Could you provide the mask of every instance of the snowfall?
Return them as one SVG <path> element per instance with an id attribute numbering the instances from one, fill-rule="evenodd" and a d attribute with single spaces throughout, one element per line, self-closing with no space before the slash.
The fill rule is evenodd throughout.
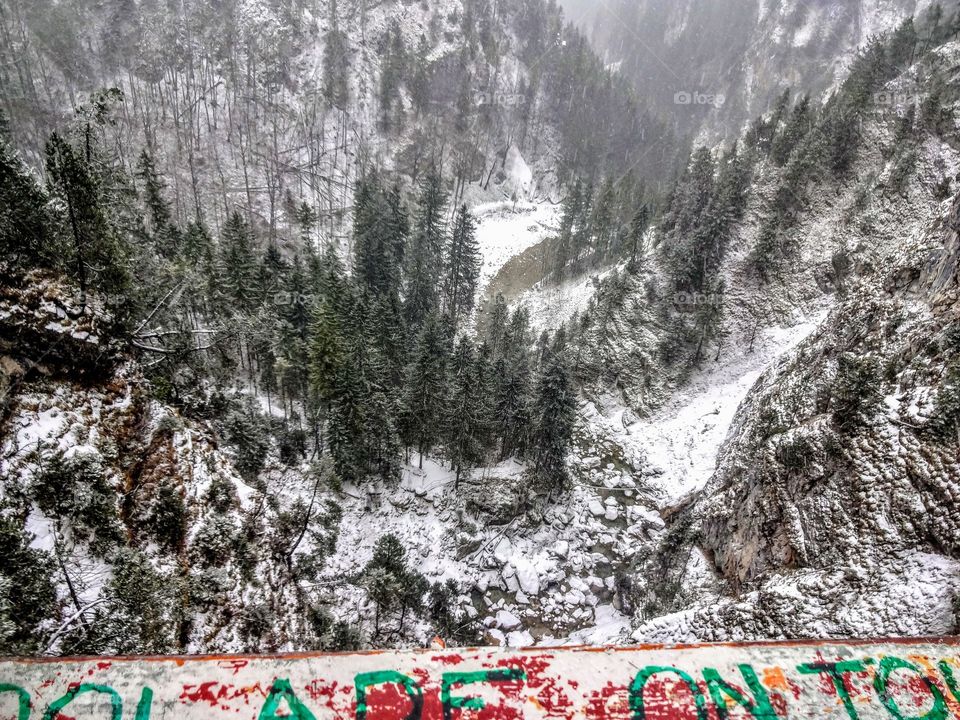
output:
<path id="1" fill-rule="evenodd" d="M 520 511 L 526 467 L 513 460 L 473 471 L 455 488 L 455 474 L 437 458 L 411 456 L 399 486 L 345 486 L 336 499 L 343 511 L 336 551 L 327 560 L 321 585 L 330 589 L 335 615 L 349 623 L 370 615 L 368 594 L 348 580 L 371 558 L 375 538 L 389 532 L 401 539 L 411 563 L 431 581 L 454 580 L 463 591 L 458 604 L 485 627 L 484 641 L 510 647 L 565 644 L 618 644 L 637 639 L 629 617 L 615 607 L 618 579 L 642 549 L 651 547 L 666 528 L 662 514 L 703 488 L 713 474 L 718 455 L 738 408 L 762 372 L 788 357 L 793 349 L 819 325 L 828 308 L 816 307 L 805 315 L 798 311 L 781 326 L 768 327 L 750 342 L 735 341 L 649 416 L 641 418 L 609 397 L 602 406 L 583 400 L 570 461 L 574 486 L 561 500 Z M 525 200 L 476 204 L 477 235 L 483 257 L 478 292 L 484 298 L 509 261 L 546 240 L 556 228 L 559 210 L 554 203 Z M 122 411 L 95 398 L 80 401 L 64 386 L 51 407 L 37 409 L 9 442 L 21 450 L 45 443 L 77 445 L 71 426 L 86 427 L 102 415 Z M 507 301 L 527 306 L 536 329 L 554 329 L 589 302 L 597 279 L 575 279 L 559 286 L 522 289 Z M 77 557 L 83 565 L 82 601 L 94 604 L 110 569 L 89 557 Z M 50 550 L 55 535 L 48 519 L 34 511 L 27 524 L 35 547 Z M 95 443 L 95 426 L 80 447 L 64 448 L 78 453 Z M 704 571 L 704 561 L 694 552 L 692 577 Z M 237 481 L 245 506 L 252 490 Z M 427 642 L 429 629 L 425 625 L 416 631 Z M 115 402 L 130 403 L 125 395 Z"/>
<path id="2" fill-rule="evenodd" d="M 734 347 L 695 376 L 653 415 L 639 420 L 627 408 L 582 402 L 579 415 L 586 434 L 617 446 L 627 462 L 605 462 L 596 454 L 570 456 L 579 467 L 570 497 L 543 510 L 543 518 L 529 519 L 521 513 L 499 525 L 486 524 L 457 498 L 472 489 L 519 483 L 525 467 L 513 461 L 477 470 L 454 492 L 454 472 L 432 458 L 424 458 L 422 471 L 416 454 L 404 471 L 400 488 L 348 489 L 337 552 L 325 571 L 329 578 L 341 577 L 363 566 L 372 553 L 371 528 L 399 536 L 415 564 L 431 581 L 452 579 L 470 593 L 459 598 L 463 607 L 487 627 L 487 641 L 511 647 L 570 644 L 614 644 L 631 642 L 631 620 L 613 606 L 616 571 L 628 565 L 638 546 L 656 537 L 665 527 L 659 512 L 704 486 L 714 471 L 717 456 L 740 403 L 763 372 L 783 358 L 816 328 L 827 312 L 824 307 L 758 334 L 751 349 Z M 497 203 L 478 207 L 478 237 L 483 255 L 480 293 L 511 258 L 540 242 L 556 218 L 556 207 L 547 203 Z M 554 289 L 531 289 L 518 299 L 530 308 L 536 328 L 556 327 L 589 300 L 595 282 L 579 280 Z M 345 617 L 357 617 L 366 600 L 361 590 L 347 588 L 339 599 Z"/>

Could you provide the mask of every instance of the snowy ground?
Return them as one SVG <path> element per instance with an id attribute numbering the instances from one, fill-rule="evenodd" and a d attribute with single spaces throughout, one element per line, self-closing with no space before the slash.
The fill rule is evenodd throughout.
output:
<path id="1" fill-rule="evenodd" d="M 599 283 L 609 272 L 573 278 L 556 285 L 536 286 L 524 293 L 518 301 L 529 311 L 531 327 L 536 331 L 557 329 L 575 314 L 586 309 Z"/>
<path id="2" fill-rule="evenodd" d="M 472 210 L 478 219 L 477 239 L 482 257 L 482 261 L 478 286 L 478 297 L 482 298 L 491 280 L 508 260 L 540 242 L 550 234 L 556 223 L 558 212 L 558 207 L 550 203 L 506 202 L 480 204 Z"/>
<path id="3" fill-rule="evenodd" d="M 471 488 L 499 487 L 521 479 L 524 467 L 512 461 L 478 471 L 455 491 L 453 472 L 433 459 L 425 459 L 423 470 L 418 469 L 416 456 L 405 470 L 400 487 L 372 493 L 348 487 L 338 548 L 325 572 L 328 578 L 344 577 L 362 568 L 372 553 L 371 531 L 398 535 L 415 567 L 432 581 L 457 580 L 464 592 L 460 602 L 487 627 L 486 641 L 511 646 L 573 644 L 616 644 L 630 641 L 630 620 L 615 608 L 617 570 L 627 568 L 638 549 L 655 540 L 664 526 L 657 509 L 702 486 L 713 472 L 716 456 L 740 402 L 763 371 L 807 336 L 826 312 L 822 309 L 786 328 L 773 328 L 757 337 L 753 352 L 731 349 L 652 417 L 623 427 L 623 408 L 602 415 L 589 403 L 582 409 L 588 429 L 624 447 L 624 455 L 642 458 L 639 472 L 594 458 L 576 458 L 575 486 L 562 502 L 542 507 L 543 518 L 529 521 L 522 513 L 493 523 L 490 517 L 463 503 Z M 349 585 L 338 599 L 340 617 L 355 621 L 367 600 L 363 592 Z"/>
<path id="4" fill-rule="evenodd" d="M 637 452 L 658 473 L 652 484 L 661 492 L 664 504 L 671 505 L 681 497 L 702 489 L 714 471 L 719 449 L 726 437 L 737 409 L 762 372 L 805 339 L 825 318 L 829 308 L 824 304 L 807 317 L 797 317 L 791 326 L 770 328 L 758 333 L 752 353 L 747 345 L 730 347 L 717 362 L 712 362 L 661 408 L 650 417 L 625 423 L 623 406 L 596 416 L 592 421 L 605 425 L 609 436 L 616 439 L 625 449 Z"/>

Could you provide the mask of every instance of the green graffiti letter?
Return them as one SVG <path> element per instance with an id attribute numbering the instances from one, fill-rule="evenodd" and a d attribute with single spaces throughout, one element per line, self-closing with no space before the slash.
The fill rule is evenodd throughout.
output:
<path id="1" fill-rule="evenodd" d="M 646 666 L 637 673 L 629 688 L 629 706 L 632 713 L 633 720 L 645 720 L 645 711 L 643 695 L 644 687 L 651 676 L 660 673 L 674 673 L 687 685 L 694 697 L 698 720 L 708 720 L 708 714 L 705 697 L 691 676 L 685 672 L 677 668 L 669 666 Z"/>
<path id="2" fill-rule="evenodd" d="M 275 679 L 259 715 L 259 720 L 278 720 L 291 717 L 301 720 L 315 720 L 314 716 L 296 696 L 291 686 L 289 679 Z M 290 714 L 277 715 L 277 710 L 281 700 L 285 700 L 289 708 Z"/>
<path id="3" fill-rule="evenodd" d="M 151 712 L 153 693 L 151 689 L 145 686 L 142 691 L 140 699 L 137 706 L 134 720 L 149 720 Z"/>
<path id="4" fill-rule="evenodd" d="M 111 720 L 122 720 L 122 701 L 118 693 L 112 687 L 96 684 L 82 684 L 69 690 L 61 697 L 49 705 L 43 716 L 43 720 L 54 720 L 63 708 L 73 701 L 78 695 L 89 692 L 95 692 L 109 695 L 111 703 Z"/>
<path id="5" fill-rule="evenodd" d="M 509 668 L 474 672 L 459 672 L 443 673 L 441 683 L 441 698 L 444 720 L 451 720 L 454 709 L 466 709 L 479 710 L 486 705 L 480 697 L 451 697 L 450 692 L 451 688 L 456 685 L 464 685 L 485 682 L 493 682 L 524 681 L 526 677 L 524 671 L 520 669 Z"/>
<path id="6" fill-rule="evenodd" d="M 845 682 L 846 673 L 866 672 L 867 664 L 873 663 L 871 659 L 864 662 L 852 660 L 833 663 L 820 663 L 802 664 L 796 667 L 801 674 L 825 674 L 829 676 L 838 695 L 842 701 L 851 720 L 858 720 L 858 716 Z"/>
<path id="7" fill-rule="evenodd" d="M 942 660 L 938 662 L 938 667 L 943 675 L 946 684 L 954 698 L 960 704 L 960 686 L 954 676 L 952 669 L 947 661 Z"/>
<path id="8" fill-rule="evenodd" d="M 898 720 L 945 720 L 949 714 L 945 699 L 939 688 L 923 673 L 922 669 L 914 664 L 894 656 L 889 656 L 882 658 L 874 678 L 874 687 L 882 703 L 891 714 Z M 908 670 L 917 674 L 933 698 L 933 706 L 926 714 L 918 716 L 903 715 L 896 701 L 888 692 L 887 685 L 890 675 L 897 670 Z"/>
<path id="9" fill-rule="evenodd" d="M 26 690 L 19 686 L 12 684 L 4 683 L 0 683 L 0 693 L 15 692 L 18 697 L 18 709 L 17 720 L 28 720 L 31 708 L 30 697 Z"/>
<path id="10" fill-rule="evenodd" d="M 710 668 L 704 668 L 703 674 L 711 697 L 716 706 L 720 720 L 725 720 L 729 715 L 725 695 L 748 710 L 755 718 L 766 720 L 775 720 L 777 716 L 771 704 L 766 690 L 760 682 L 753 668 L 748 664 L 738 665 L 745 681 L 754 697 L 753 702 L 721 678 L 716 669 Z"/>
<path id="11" fill-rule="evenodd" d="M 365 720 L 368 708 L 366 700 L 368 687 L 384 684 L 394 683 L 402 686 L 412 703 L 412 709 L 405 720 L 420 720 L 422 712 L 423 700 L 422 692 L 418 684 L 411 678 L 398 672 L 386 670 L 355 675 L 355 684 L 357 700 L 356 720 Z"/>

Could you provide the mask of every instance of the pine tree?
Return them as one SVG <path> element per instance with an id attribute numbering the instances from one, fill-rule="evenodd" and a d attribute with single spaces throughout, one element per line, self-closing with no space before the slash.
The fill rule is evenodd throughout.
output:
<path id="1" fill-rule="evenodd" d="M 474 371 L 474 382 L 476 398 L 476 404 L 475 437 L 484 457 L 493 446 L 493 442 L 496 383 L 490 349 L 486 342 L 482 342 L 477 350 Z"/>
<path id="2" fill-rule="evenodd" d="M 168 654 L 174 650 L 174 620 L 171 610 L 176 604 L 173 594 L 175 584 L 155 570 L 145 556 L 137 550 L 125 548 L 114 558 L 112 575 L 103 593 L 108 604 L 101 614 L 100 609 L 95 613 L 91 625 L 101 644 L 98 652 L 116 654 Z M 78 647 L 72 652 L 89 652 L 92 648 L 81 651 Z"/>
<path id="3" fill-rule="evenodd" d="M 183 236 L 182 259 L 183 272 L 188 275 L 191 289 L 191 306 L 196 314 L 203 310 L 207 312 L 218 312 L 224 305 L 220 282 L 221 276 L 213 240 L 202 218 L 199 217 L 189 223 Z"/>
<path id="4" fill-rule="evenodd" d="M 380 116 L 380 128 L 386 132 L 395 132 L 403 128 L 403 105 L 399 91 L 402 79 L 407 76 L 407 54 L 403 39 L 402 30 L 395 21 L 387 31 L 381 43 L 380 54 L 382 59 L 379 94 Z"/>
<path id="5" fill-rule="evenodd" d="M 351 330 L 346 325 L 346 309 L 351 293 L 336 251 L 331 248 L 324 253 L 317 271 L 316 285 L 318 296 L 313 306 L 309 336 L 309 382 L 314 405 L 325 415 L 336 398 L 341 383 L 346 359 L 346 334 Z M 319 421 L 314 430 L 319 435 Z M 319 436 L 316 443 L 321 444 Z"/>
<path id="6" fill-rule="evenodd" d="M 198 218 L 188 223 L 183 240 L 183 256 L 184 264 L 189 268 L 200 268 L 205 272 L 213 268 L 213 242 L 208 230 L 202 218 Z"/>
<path id="7" fill-rule="evenodd" d="M 758 136 L 757 138 L 760 150 L 765 153 L 769 153 L 775 138 L 779 130 L 783 118 L 786 114 L 790 103 L 790 97 L 791 93 L 789 88 L 783 90 L 776 100 L 770 115 L 766 118 L 762 119 L 758 126 Z"/>
<path id="8" fill-rule="evenodd" d="M 667 237 L 663 241 L 674 290 L 699 292 L 708 274 L 708 267 L 716 261 L 715 242 L 715 224 L 720 220 L 711 214 L 711 204 L 716 194 L 713 157 L 707 148 L 700 147 L 693 154 L 690 164 L 678 182 L 673 194 L 669 210 L 662 224 Z"/>
<path id="9" fill-rule="evenodd" d="M 566 458 L 571 444 L 576 413 L 576 403 L 575 392 L 571 383 L 565 353 L 561 344 L 553 348 L 539 377 L 533 403 L 533 425 L 531 441 L 535 473 L 542 487 L 550 493 L 563 489 L 567 482 Z"/>
<path id="10" fill-rule="evenodd" d="M 374 636 L 378 638 L 383 612 L 400 608 L 399 630 L 402 635 L 405 612 L 409 610 L 418 611 L 422 609 L 424 597 L 429 589 L 429 584 L 421 574 L 408 568 L 406 552 L 396 535 L 388 533 L 379 538 L 374 548 L 373 556 L 364 569 L 361 577 L 369 595 L 375 605 Z"/>
<path id="11" fill-rule="evenodd" d="M 375 298 L 370 305 L 370 316 L 371 320 L 370 335 L 377 348 L 384 363 L 387 393 L 391 402 L 399 402 L 398 393 L 402 394 L 402 388 L 409 359 L 409 339 L 400 301 L 396 295 Z"/>
<path id="12" fill-rule="evenodd" d="M 952 104 L 947 98 L 949 90 L 948 85 L 939 76 L 928 82 L 928 89 L 920 105 L 919 118 L 919 124 L 933 134 L 942 137 L 948 137 L 954 125 L 954 113 Z"/>
<path id="13" fill-rule="evenodd" d="M 888 61 L 896 67 L 907 67 L 913 64 L 918 38 L 916 27 L 912 17 L 901 22 L 888 41 L 887 55 Z"/>
<path id="14" fill-rule="evenodd" d="M 632 217 L 629 228 L 630 266 L 631 270 L 636 271 L 640 259 L 645 254 L 644 237 L 650 221 L 650 211 L 648 206 L 645 202 L 640 204 Z"/>
<path id="15" fill-rule="evenodd" d="M 476 354 L 470 339 L 462 338 L 458 344 L 452 359 L 450 376 L 451 394 L 447 415 L 445 433 L 447 453 L 456 472 L 455 488 L 458 488 L 463 471 L 480 463 L 483 449 L 480 442 L 482 415 L 480 407 L 481 399 Z"/>
<path id="16" fill-rule="evenodd" d="M 603 261 L 614 248 L 615 242 L 615 222 L 614 213 L 617 200 L 616 193 L 612 178 L 608 177 L 604 181 L 597 195 L 596 201 L 593 205 L 590 222 L 594 256 L 597 263 Z"/>
<path id="17" fill-rule="evenodd" d="M 236 309 L 242 311 L 249 311 L 257 298 L 257 265 L 252 231 L 238 211 L 233 211 L 223 228 L 220 241 L 222 283 L 228 298 L 233 302 Z"/>
<path id="18" fill-rule="evenodd" d="M 103 203 L 104 197 L 94 172 L 87 159 L 55 132 L 46 144 L 46 165 L 52 193 L 62 200 L 66 212 L 65 225 L 73 247 L 68 264 L 83 291 L 92 285 L 103 291 L 121 293 L 129 287 L 130 277 L 126 249 L 118 238 L 108 218 Z"/>
<path id="19" fill-rule="evenodd" d="M 689 258 L 684 264 L 684 278 L 678 281 L 678 287 L 698 293 L 708 292 L 707 288 L 713 284 L 726 253 L 734 223 L 743 216 L 751 180 L 752 158 L 746 153 L 739 152 L 735 142 L 731 149 L 725 153 L 718 164 L 718 171 L 707 207 L 697 220 L 697 224 L 690 229 Z"/>
<path id="20" fill-rule="evenodd" d="M 588 204 L 582 183 L 578 178 L 573 188 L 564 200 L 559 232 L 555 245 L 552 266 L 549 271 L 557 282 L 561 281 L 565 276 L 568 264 L 575 255 L 578 238 L 582 233 L 582 226 L 584 222 L 585 210 Z"/>
<path id="21" fill-rule="evenodd" d="M 705 300 L 697 305 L 695 315 L 694 324 L 698 338 L 697 345 L 692 361 L 693 365 L 699 365 L 703 357 L 704 352 L 710 343 L 719 341 L 723 335 L 723 297 L 725 286 L 723 279 L 719 279 L 706 286 L 704 294 Z"/>
<path id="22" fill-rule="evenodd" d="M 530 343 L 527 334 L 527 318 L 525 310 L 517 309 L 512 315 L 504 340 L 504 353 L 495 363 L 495 374 L 497 379 L 496 404 L 497 430 L 501 440 L 501 459 L 514 455 L 522 456 L 526 451 L 530 427 L 529 401 L 530 397 L 530 367 L 528 349 Z"/>
<path id="23" fill-rule="evenodd" d="M 445 583 L 435 582 L 430 586 L 428 601 L 428 613 L 431 620 L 434 624 L 436 634 L 445 639 L 449 639 L 453 637 L 458 624 L 453 611 L 453 603 L 459 593 L 456 582 L 449 578 Z"/>
<path id="24" fill-rule="evenodd" d="M 385 371 L 383 362 L 371 337 L 362 330 L 367 327 L 368 309 L 359 297 L 343 327 L 348 328 L 343 337 L 342 361 L 330 384 L 331 401 L 329 410 L 330 448 L 337 473 L 343 482 L 360 483 L 374 475 L 390 481 L 398 478 L 400 446 L 393 417 L 394 412 L 385 390 Z"/>
<path id="25" fill-rule="evenodd" d="M 408 232 L 408 222 L 398 186 L 386 193 L 377 174 L 371 174 L 358 182 L 354 204 L 354 274 L 361 287 L 374 296 L 395 295 L 399 292 L 404 249 Z"/>
<path id="26" fill-rule="evenodd" d="M 288 266 L 275 242 L 270 242 L 262 256 L 257 273 L 256 288 L 256 300 L 259 305 L 272 306 L 278 298 L 283 299 L 282 293 L 285 288 Z"/>
<path id="27" fill-rule="evenodd" d="M 456 324 L 461 317 L 468 314 L 473 308 L 476 289 L 480 268 L 480 253 L 475 234 L 476 222 L 464 204 L 458 212 L 455 221 L 447 260 L 447 276 L 445 285 L 446 311 Z"/>
<path id="28" fill-rule="evenodd" d="M 319 216 L 316 210 L 304 200 L 297 208 L 296 213 L 296 221 L 300 231 L 300 240 L 303 245 L 312 249 L 313 245 L 311 237 L 313 231 L 318 222 Z"/>
<path id="29" fill-rule="evenodd" d="M 837 371 L 831 387 L 830 398 L 831 419 L 840 432 L 849 433 L 868 423 L 880 405 L 882 400 L 880 372 L 876 359 L 871 356 L 857 356 L 851 353 L 842 353 L 837 359 Z"/>
<path id="30" fill-rule="evenodd" d="M 359 483 L 374 475 L 390 481 L 398 477 L 400 448 L 395 419 L 396 405 L 390 394 L 391 385 L 388 365 L 380 351 L 369 298 L 355 290 L 343 275 L 333 249 L 329 249 L 324 263 L 325 271 L 311 329 L 310 350 L 310 381 L 313 404 L 328 418 L 330 449 L 337 474 L 343 482 Z"/>
<path id="31" fill-rule="evenodd" d="M 49 620 L 56 617 L 58 602 L 57 591 L 53 579 L 56 575 L 54 558 L 47 552 L 31 548 L 33 538 L 23 531 L 18 521 L 9 517 L 1 517 L 0 522 L 0 553 L 4 559 L 0 569 L 0 626 L 3 630 L 0 639 L 4 652 L 22 655 L 35 655 L 43 651 L 48 634 Z"/>
<path id="32" fill-rule="evenodd" d="M 930 419 L 924 429 L 929 431 L 944 441 L 951 441 L 955 440 L 960 444 L 960 359 L 956 359 L 946 366 L 941 384 L 938 391 Z M 960 340 L 960 332 L 954 331 L 958 336 Z"/>
<path id="33" fill-rule="evenodd" d="M 143 197 L 150 221 L 151 237 L 159 255 L 167 259 L 173 259 L 178 251 L 180 238 L 179 233 L 173 223 L 169 205 L 163 196 L 165 186 L 157 170 L 152 156 L 147 150 L 143 148 L 137 162 L 137 177 L 143 184 Z"/>
<path id="34" fill-rule="evenodd" d="M 781 131 L 774 139 L 771 149 L 771 157 L 776 164 L 782 166 L 786 164 L 792 151 L 806 134 L 811 130 L 814 118 L 809 96 L 805 94 L 796 104 L 791 111 L 789 118 Z"/>
<path id="35" fill-rule="evenodd" d="M 822 126 L 827 144 L 825 156 L 827 167 L 837 179 L 842 179 L 848 174 L 853 163 L 861 140 L 861 122 L 860 109 L 847 94 L 841 93 L 829 102 L 824 112 L 825 116 Z"/>
<path id="36" fill-rule="evenodd" d="M 413 104 L 418 116 L 426 110 L 430 99 L 430 47 L 426 37 L 422 33 L 419 38 L 414 62 L 412 63 L 413 71 L 413 76 L 408 82 L 408 87 Z"/>
<path id="37" fill-rule="evenodd" d="M 337 475 L 345 483 L 359 484 L 367 479 L 370 458 L 365 443 L 364 434 L 367 428 L 367 410 L 364 400 L 369 393 L 362 370 L 350 364 L 355 361 L 363 362 L 363 349 L 355 338 L 348 338 L 345 343 L 343 365 L 333 380 L 334 389 L 328 416 L 328 431 L 330 452 Z"/>
<path id="38" fill-rule="evenodd" d="M 330 105 L 344 110 L 349 102 L 349 84 L 348 80 L 349 68 L 349 42 L 346 35 L 339 28 L 337 0 L 331 0 L 329 10 L 330 22 L 329 29 L 325 37 L 325 43 L 323 53 L 323 93 Z"/>
<path id="39" fill-rule="evenodd" d="M 495 360 L 502 357 L 505 347 L 505 340 L 509 311 L 503 294 L 498 292 L 494 300 L 486 330 L 486 340 L 489 346 L 491 358 Z"/>
<path id="40" fill-rule="evenodd" d="M 664 222 L 665 228 L 671 230 L 675 229 L 681 236 L 700 224 L 713 193 L 714 161 L 709 149 L 701 146 L 692 154 L 690 163 L 675 189 L 670 207 Z"/>
<path id="41" fill-rule="evenodd" d="M 46 194 L 30 174 L 26 166 L 10 146 L 6 137 L 0 135 L 0 255 L 16 264 L 46 265 L 56 263 L 58 259 L 49 236 Z"/>
<path id="42" fill-rule="evenodd" d="M 390 271 L 391 289 L 391 294 L 396 295 L 402 287 L 404 259 L 410 233 L 410 222 L 408 210 L 404 202 L 400 184 L 397 180 L 385 194 L 388 211 L 387 220 L 387 239 L 388 257 L 391 263 Z"/>
<path id="43" fill-rule="evenodd" d="M 410 328 L 419 328 L 427 317 L 439 307 L 438 289 L 443 271 L 443 263 L 446 253 L 446 230 L 444 220 L 447 203 L 447 195 L 442 186 L 442 179 L 437 168 L 431 168 L 421 185 L 418 206 L 411 237 L 411 243 L 405 259 L 405 315 Z"/>
<path id="44" fill-rule="evenodd" d="M 447 416 L 446 408 L 448 387 L 448 338 L 437 313 L 431 313 L 426 319 L 417 339 L 407 371 L 403 402 L 403 423 L 405 440 L 408 444 L 416 446 L 419 456 L 419 464 L 422 469 L 423 454 L 429 453 L 442 436 L 443 424 Z"/>
<path id="45" fill-rule="evenodd" d="M 247 396 L 244 402 L 229 412 L 223 421 L 229 441 L 236 449 L 235 465 L 241 476 L 248 480 L 254 480 L 263 467 L 270 444 L 268 422 L 261 413 L 259 403 Z"/>
<path id="46" fill-rule="evenodd" d="M 294 255 L 289 271 L 285 273 L 285 293 L 286 303 L 280 308 L 280 314 L 283 320 L 289 323 L 297 337 L 305 343 L 308 339 L 311 317 L 308 279 L 304 270 L 303 264 L 299 255 Z"/>

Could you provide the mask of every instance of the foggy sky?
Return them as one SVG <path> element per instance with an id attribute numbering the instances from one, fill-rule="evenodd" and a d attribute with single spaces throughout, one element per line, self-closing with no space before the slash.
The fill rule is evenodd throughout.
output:
<path id="1" fill-rule="evenodd" d="M 557 0 L 563 9 L 566 20 L 573 22 L 585 30 L 592 27 L 594 19 L 599 11 L 599 5 L 596 0 Z"/>

